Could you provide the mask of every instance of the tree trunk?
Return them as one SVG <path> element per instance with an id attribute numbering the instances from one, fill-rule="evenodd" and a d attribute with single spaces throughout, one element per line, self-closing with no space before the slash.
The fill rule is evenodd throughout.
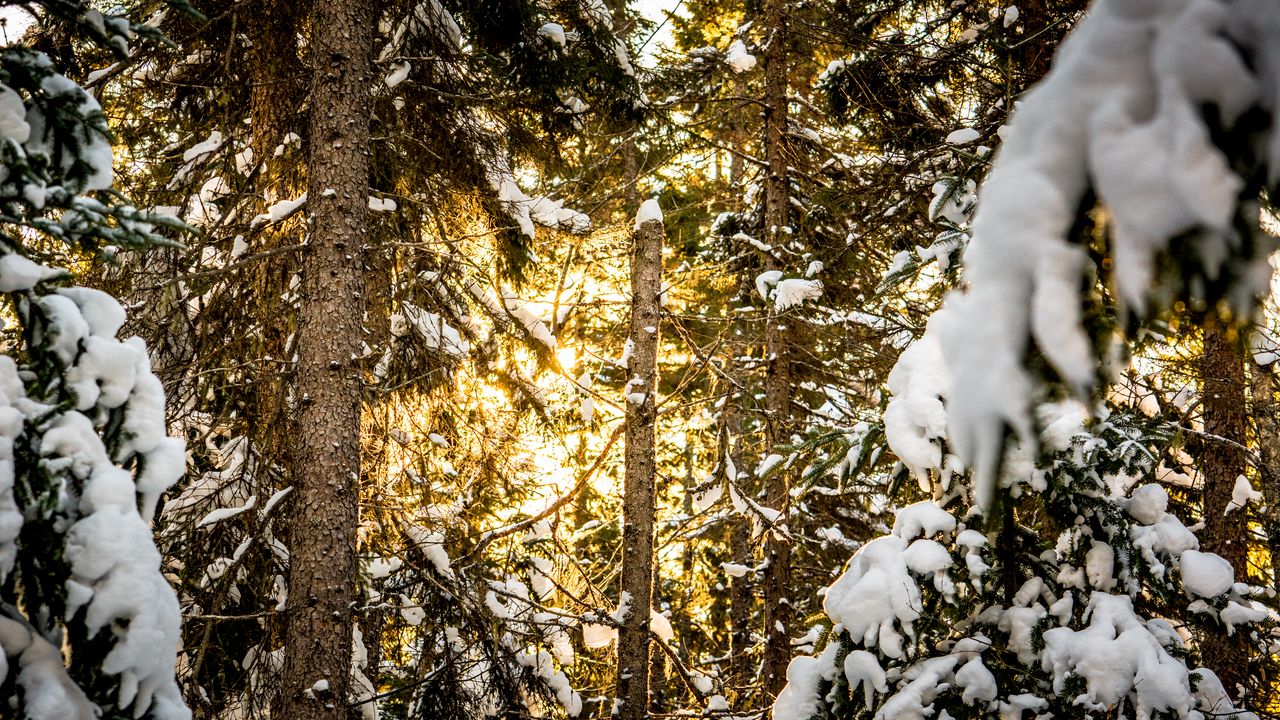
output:
<path id="1" fill-rule="evenodd" d="M 745 688 L 750 682 L 752 672 L 751 653 L 751 628 L 752 586 L 750 572 L 730 579 L 730 652 L 727 685 L 733 688 Z M 729 459 L 740 473 L 745 466 L 743 452 L 743 391 L 729 383 L 724 414 L 724 421 Z M 732 562 L 748 566 L 753 564 L 747 519 L 736 514 L 730 517 L 730 557 Z M 726 373 L 729 379 L 742 386 L 744 379 L 739 354 L 744 351 L 738 341 L 742 339 L 735 334 L 728 343 L 729 351 Z M 748 694 L 739 690 L 738 703 L 742 703 Z M 733 323 L 733 331 L 738 330 L 738 323 Z"/>
<path id="2" fill-rule="evenodd" d="M 1206 529 L 1200 534 L 1204 551 L 1216 553 L 1230 562 L 1239 581 L 1247 580 L 1247 532 L 1246 513 L 1240 510 L 1226 514 L 1237 478 L 1245 472 L 1245 455 L 1238 443 L 1245 442 L 1245 388 L 1244 361 L 1238 339 L 1212 316 L 1204 326 L 1203 356 L 1201 361 L 1204 432 L 1209 436 L 1203 439 L 1199 461 L 1203 482 L 1203 515 Z M 1233 697 L 1239 696 L 1235 688 L 1248 680 L 1247 654 L 1242 633 L 1228 636 L 1225 632 L 1210 632 L 1202 639 L 1201 652 L 1204 664 L 1215 672 Z"/>
<path id="3" fill-rule="evenodd" d="M 783 229 L 788 225 L 789 197 L 786 134 L 788 119 L 787 81 L 788 77 L 786 21 L 784 0 L 768 0 L 765 6 L 765 26 L 774 28 L 764 53 L 765 99 L 765 154 L 768 173 L 765 184 L 765 236 L 774 248 L 782 247 Z M 766 539 L 763 595 L 765 614 L 764 687 L 769 697 L 775 697 L 786 684 L 786 670 L 790 660 L 788 626 L 792 615 L 789 601 L 790 581 L 790 542 L 779 533 L 769 532 Z M 766 455 L 789 440 L 792 373 L 787 323 L 769 308 L 766 330 Z M 789 474 L 778 470 L 765 484 L 765 505 L 779 511 L 785 523 L 789 501 Z M 766 270 L 779 269 L 777 258 L 770 252 L 766 257 Z"/>
<path id="4" fill-rule="evenodd" d="M 313 18 L 308 200 L 311 241 L 302 262 L 303 280 L 298 334 L 297 421 L 291 451 L 291 474 L 294 485 L 290 584 L 283 690 L 284 716 L 293 720 L 345 719 L 351 663 L 353 610 L 355 591 L 362 380 L 356 362 L 362 342 L 363 280 L 362 255 L 367 229 L 367 209 L 373 4 L 368 0 L 317 0 Z"/>
<path id="5" fill-rule="evenodd" d="M 617 697 L 623 702 L 620 716 L 622 720 L 640 720 L 646 717 L 649 699 L 650 645 L 649 626 L 653 592 L 653 553 L 655 478 L 655 440 L 657 369 L 656 364 L 660 310 L 659 297 L 661 277 L 663 226 L 659 220 L 648 220 L 634 232 L 631 268 L 632 306 L 630 337 L 633 347 L 629 364 L 625 426 L 625 471 L 623 553 L 621 585 L 623 599 L 630 607 L 619 632 Z M 643 394 L 642 402 L 635 402 L 638 394 Z"/>

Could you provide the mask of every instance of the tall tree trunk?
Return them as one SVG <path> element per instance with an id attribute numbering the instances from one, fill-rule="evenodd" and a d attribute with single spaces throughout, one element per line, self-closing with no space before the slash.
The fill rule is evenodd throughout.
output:
<path id="1" fill-rule="evenodd" d="M 1200 536 L 1204 550 L 1218 554 L 1230 562 L 1238 580 L 1245 581 L 1247 574 L 1247 531 L 1246 514 L 1239 510 L 1226 514 L 1237 478 L 1245 472 L 1245 455 L 1238 443 L 1245 442 L 1245 389 L 1244 360 L 1238 339 L 1216 318 L 1210 317 L 1204 327 L 1203 355 L 1201 361 L 1204 431 L 1209 436 L 1203 439 L 1199 461 L 1203 482 L 1203 515 L 1206 527 Z M 1201 651 L 1204 664 L 1215 672 L 1233 697 L 1237 696 L 1236 687 L 1248 679 L 1247 655 L 1242 634 L 1228 635 L 1224 632 L 1209 632 L 1202 638 Z"/>
<path id="2" fill-rule="evenodd" d="M 750 572 L 730 579 L 730 648 L 728 686 L 741 689 L 749 684 L 752 672 L 751 653 L 751 629 L 752 585 Z M 741 345 L 740 327 L 735 321 L 731 330 L 734 334 L 728 343 L 729 355 L 725 373 L 733 384 L 728 385 L 724 419 L 729 460 L 740 471 L 745 467 L 742 441 L 744 412 L 743 407 L 744 393 L 739 387 L 745 382 L 740 356 L 744 349 Z M 730 555 L 732 562 L 748 566 L 753 563 L 747 519 L 735 514 L 730 519 Z M 747 694 L 740 691 L 737 699 L 740 704 L 746 699 Z"/>
<path id="3" fill-rule="evenodd" d="M 630 340 L 633 345 L 629 364 L 625 426 L 624 519 L 621 594 L 630 609 L 623 619 L 619 634 L 617 696 L 623 703 L 620 716 L 622 720 L 640 720 L 648 715 L 650 676 L 650 642 L 649 627 L 653 593 L 654 517 L 656 463 L 655 440 L 657 370 L 663 225 L 659 220 L 647 220 L 634 232 L 631 266 L 632 306 Z M 634 402 L 639 394 L 643 394 L 642 402 Z"/>
<path id="4" fill-rule="evenodd" d="M 283 683 L 284 717 L 298 720 L 345 719 L 351 663 L 353 610 L 355 591 L 362 381 L 356 361 L 362 342 L 363 280 L 362 255 L 367 229 L 369 167 L 370 65 L 374 13 L 371 0 L 317 0 L 313 17 L 308 199 L 311 241 L 302 262 L 303 280 L 298 335 L 297 420 L 291 456 L 291 474 L 294 485 L 290 585 Z"/>
<path id="5" fill-rule="evenodd" d="M 765 234 L 774 249 L 782 247 L 783 229 L 788 225 L 789 204 L 788 157 L 786 142 L 788 115 L 787 85 L 788 77 L 786 18 L 784 0 L 767 0 L 765 7 L 765 25 L 773 29 L 764 53 L 765 101 L 765 155 L 768 173 L 765 184 Z M 790 542 L 779 533 L 769 532 L 766 539 L 763 595 L 765 614 L 764 688 L 772 699 L 786 685 L 786 670 L 790 660 L 788 626 L 791 620 L 790 593 Z M 766 330 L 766 455 L 789 439 L 792 372 L 788 333 L 785 319 L 779 318 L 770 307 Z M 765 484 L 765 505 L 781 512 L 781 517 L 785 522 L 789 501 L 789 474 L 778 470 Z M 779 269 L 777 257 L 770 252 L 766 257 L 766 269 Z"/>

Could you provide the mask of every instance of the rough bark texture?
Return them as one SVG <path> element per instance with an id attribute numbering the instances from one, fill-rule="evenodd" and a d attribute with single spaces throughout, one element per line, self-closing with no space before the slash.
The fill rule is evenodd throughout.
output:
<path id="1" fill-rule="evenodd" d="M 1245 472 L 1245 452 L 1234 442 L 1223 442 L 1220 438 L 1236 441 L 1245 438 L 1245 392 L 1244 359 L 1235 334 L 1211 318 L 1205 325 L 1203 354 L 1201 362 L 1204 431 L 1208 435 L 1203 439 L 1199 460 L 1204 484 L 1203 501 L 1205 528 L 1200 534 L 1203 549 L 1220 555 L 1233 565 L 1237 580 L 1247 579 L 1247 538 L 1246 514 L 1238 511 L 1226 514 L 1237 477 Z M 1218 675 L 1224 686 L 1234 697 L 1236 685 L 1248 681 L 1247 655 L 1242 635 L 1229 636 L 1224 632 L 1210 632 L 1201 639 L 1201 650 L 1203 663 Z"/>
<path id="2" fill-rule="evenodd" d="M 298 333 L 297 422 L 290 459 L 294 490 L 291 530 L 291 564 L 283 687 L 284 716 L 293 720 L 346 719 L 347 688 L 350 674 L 356 573 L 355 550 L 358 509 L 359 443 L 362 381 L 354 360 L 361 350 L 363 298 L 362 249 L 367 229 L 370 60 L 374 10 L 370 0 L 319 0 L 315 3 L 312 38 L 313 76 L 311 94 L 308 201 L 311 218 L 309 249 L 304 253 L 301 313 Z M 323 680 L 329 689 L 315 688 Z"/>
<path id="3" fill-rule="evenodd" d="M 644 393 L 643 403 L 627 402 L 625 424 L 625 459 L 624 520 L 621 592 L 628 596 L 630 609 L 619 632 L 617 698 L 623 701 L 620 720 L 639 720 L 646 717 L 649 703 L 650 667 L 649 623 L 653 592 L 655 466 L 655 435 L 657 370 L 656 363 L 659 332 L 661 270 L 663 227 L 661 221 L 649 220 L 634 233 L 631 267 L 632 310 L 630 333 L 633 349 L 628 370 L 629 378 L 627 393 Z"/>
<path id="4" fill-rule="evenodd" d="M 777 246 L 781 228 L 788 225 L 789 194 L 786 131 L 788 121 L 786 23 L 784 0 L 768 0 L 765 6 L 765 25 L 773 29 L 764 53 L 765 99 L 765 154 L 768 173 L 765 184 L 765 234 L 770 244 Z M 769 532 L 766 539 L 763 593 L 765 622 L 764 687 L 771 699 L 786 685 L 786 670 L 790 660 L 788 628 L 792 614 L 789 601 L 790 585 L 790 542 L 779 533 Z M 787 442 L 789 438 L 792 372 L 786 320 L 777 316 L 770 308 L 766 331 L 766 454 L 771 453 L 778 444 Z M 787 471 L 778 471 L 765 483 L 765 504 L 786 516 L 789 497 L 789 477 Z M 766 258 L 766 269 L 778 269 L 776 259 L 770 253 Z"/>

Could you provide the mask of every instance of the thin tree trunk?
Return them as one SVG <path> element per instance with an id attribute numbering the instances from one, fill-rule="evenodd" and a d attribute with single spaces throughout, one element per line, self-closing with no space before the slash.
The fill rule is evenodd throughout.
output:
<path id="1" fill-rule="evenodd" d="M 351 669 L 353 609 L 355 594 L 362 380 L 355 359 L 361 350 L 363 298 L 363 245 L 367 231 L 370 60 L 374 10 L 370 0 L 317 0 L 313 20 L 308 199 L 311 241 L 303 262 L 302 300 L 298 333 L 297 420 L 291 456 L 291 474 L 294 485 L 290 585 L 283 687 L 284 716 L 293 720 L 336 720 L 347 717 L 347 691 Z"/>
<path id="2" fill-rule="evenodd" d="M 773 29 L 764 53 L 765 99 L 765 154 L 768 173 L 765 184 L 765 236 L 773 247 L 781 247 L 782 229 L 788 225 L 789 196 L 786 133 L 788 121 L 787 83 L 788 79 L 786 20 L 784 0 L 767 0 L 765 7 L 765 25 Z M 775 697 L 786 684 L 786 670 L 790 660 L 788 627 L 792 614 L 789 600 L 790 586 L 790 542 L 779 533 L 769 532 L 766 540 L 763 596 L 765 613 L 764 687 L 769 697 Z M 792 373 L 787 323 L 769 309 L 766 330 L 766 455 L 789 440 Z M 789 474 L 780 470 L 767 480 L 765 486 L 765 504 L 781 513 L 785 522 L 789 500 Z M 766 269 L 779 269 L 774 254 L 767 254 Z"/>
<path id="3" fill-rule="evenodd" d="M 634 233 L 631 267 L 632 309 L 630 339 L 633 345 L 628 371 L 625 429 L 625 468 L 623 552 L 621 584 L 622 602 L 630 605 L 619 632 L 617 697 L 622 701 L 620 720 L 640 720 L 648 715 L 650 676 L 650 644 L 649 628 L 653 589 L 655 473 L 655 440 L 657 369 L 656 365 L 660 309 L 659 298 L 661 275 L 663 227 L 659 220 L 645 221 Z M 642 402 L 633 402 L 642 394 Z"/>
<path id="4" fill-rule="evenodd" d="M 1203 440 L 1199 461 L 1204 484 L 1203 496 L 1204 530 L 1200 535 L 1204 549 L 1222 556 L 1234 567 L 1237 580 L 1245 580 L 1247 576 L 1247 531 L 1246 514 L 1239 510 L 1227 514 L 1236 480 L 1245 470 L 1245 453 L 1236 443 L 1245 441 L 1245 389 L 1244 362 L 1239 342 L 1212 316 L 1205 324 L 1202 362 L 1204 431 L 1209 436 Z M 1209 632 L 1202 638 L 1201 653 L 1204 664 L 1215 672 L 1233 697 L 1237 696 L 1236 687 L 1248 680 L 1247 655 L 1242 634 L 1229 636 L 1224 632 Z M 1224 442 L 1214 438 L 1223 438 L 1233 442 Z"/>
<path id="5" fill-rule="evenodd" d="M 751 629 L 752 585 L 750 572 L 730 579 L 730 649 L 728 686 L 739 689 L 738 702 L 742 702 L 747 694 L 740 690 L 749 684 L 752 672 L 751 653 Z M 743 392 L 737 387 L 729 386 L 724 415 L 729 459 L 740 472 L 745 467 L 743 452 Z M 753 563 L 747 519 L 735 514 L 730 519 L 730 555 L 732 562 L 748 566 Z M 733 337 L 729 344 L 729 357 L 726 367 L 726 376 L 740 385 L 745 381 L 739 356 L 743 349 L 739 344 L 740 337 Z M 739 330 L 735 322 L 733 330 Z"/>

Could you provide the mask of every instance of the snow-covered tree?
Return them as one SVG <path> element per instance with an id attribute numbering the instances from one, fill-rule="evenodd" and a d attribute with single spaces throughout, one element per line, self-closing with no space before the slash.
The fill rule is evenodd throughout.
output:
<path id="1" fill-rule="evenodd" d="M 120 246 L 165 243 L 156 219 L 138 211 L 113 189 L 112 148 L 103 111 L 93 96 L 58 72 L 48 56 L 16 43 L 0 50 L 0 286 L 7 315 L 17 322 L 6 330 L 6 354 L 0 357 L 0 652 L 0 705 L 6 718 L 190 718 L 174 678 L 181 619 L 175 594 L 165 578 L 149 526 L 161 494 L 185 472 L 185 443 L 166 434 L 164 393 L 141 339 L 116 337 L 127 316 L 119 303 L 106 293 L 72 284 L 69 271 L 55 267 L 85 253 L 108 253 Z M 157 37 L 152 30 L 77 2 L 38 3 L 44 22 L 63 25 L 71 34 L 101 45 L 123 61 L 135 36 Z"/>
<path id="2" fill-rule="evenodd" d="M 965 260 L 966 288 L 952 293 L 921 339 L 903 354 L 887 384 L 893 396 L 885 415 L 885 432 L 897 457 L 931 489 L 934 498 L 899 510 L 892 533 L 865 544 L 823 598 L 830 625 L 822 651 L 794 660 L 773 717 L 1024 717 L 1247 717 L 1235 704 L 1248 688 L 1224 687 L 1212 670 L 1197 666 L 1208 633 L 1244 636 L 1239 665 L 1268 646 L 1257 624 L 1272 618 L 1241 568 L 1203 548 L 1166 488 L 1156 482 L 1163 442 L 1160 425 L 1102 402 L 1127 336 L 1169 312 L 1192 306 L 1237 325 L 1249 319 L 1270 271 L 1266 259 L 1274 244 L 1261 227 L 1262 195 L 1273 187 L 1280 163 L 1280 135 L 1272 125 L 1280 82 L 1280 10 L 1265 2 L 1201 0 L 1154 3 L 1099 0 L 1064 44 L 1047 79 L 1022 101 L 982 191 Z M 1242 481 L 1240 505 L 1255 496 Z"/>

